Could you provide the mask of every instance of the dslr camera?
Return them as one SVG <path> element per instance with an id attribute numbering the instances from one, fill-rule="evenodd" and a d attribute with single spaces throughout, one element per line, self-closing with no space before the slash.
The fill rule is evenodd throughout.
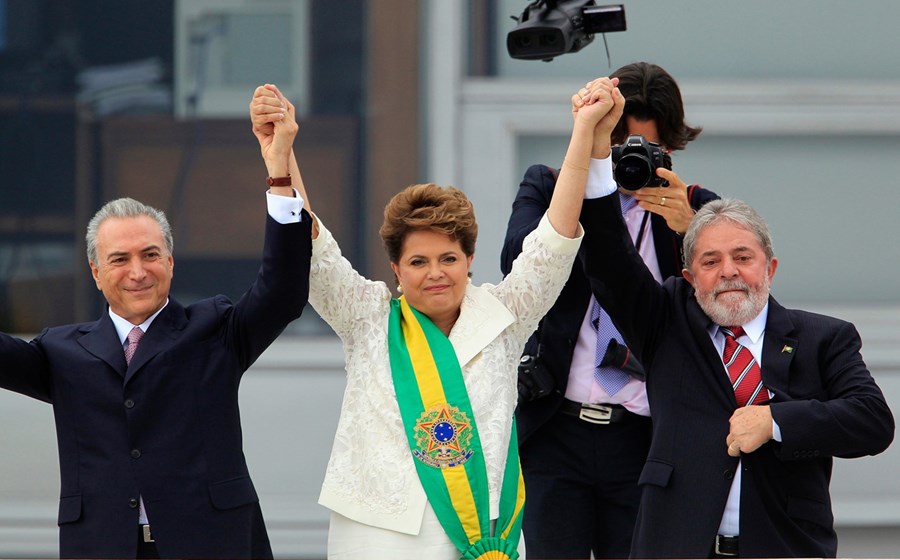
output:
<path id="1" fill-rule="evenodd" d="M 618 185 L 626 190 L 637 190 L 643 187 L 669 186 L 667 181 L 657 176 L 656 170 L 661 167 L 672 170 L 672 163 L 670 155 L 658 144 L 647 140 L 641 135 L 630 135 L 624 144 L 612 146 L 613 175 Z"/>
<path id="2" fill-rule="evenodd" d="M 543 397 L 554 391 L 555 385 L 552 375 L 546 368 L 540 355 L 535 356 L 528 354 L 521 357 L 518 367 L 518 403 L 523 403 L 532 401 Z"/>

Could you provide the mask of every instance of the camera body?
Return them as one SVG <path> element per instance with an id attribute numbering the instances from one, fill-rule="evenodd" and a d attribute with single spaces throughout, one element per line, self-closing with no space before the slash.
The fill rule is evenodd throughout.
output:
<path id="1" fill-rule="evenodd" d="M 526 354 L 521 357 L 518 367 L 518 400 L 519 404 L 533 401 L 549 394 L 555 390 L 555 383 L 551 374 L 544 365 L 540 355 L 535 356 Z"/>
<path id="2" fill-rule="evenodd" d="M 636 190 L 646 186 L 668 186 L 668 182 L 657 176 L 656 171 L 660 167 L 671 170 L 672 164 L 670 155 L 658 144 L 647 140 L 641 135 L 630 135 L 622 145 L 612 146 L 612 160 L 614 167 L 613 174 L 617 184 L 621 187 L 628 190 Z"/>

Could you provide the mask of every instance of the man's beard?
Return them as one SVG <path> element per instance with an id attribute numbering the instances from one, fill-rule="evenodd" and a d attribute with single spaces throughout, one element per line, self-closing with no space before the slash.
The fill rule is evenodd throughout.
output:
<path id="1" fill-rule="evenodd" d="M 701 308 L 716 324 L 724 326 L 740 326 L 749 322 L 757 316 L 765 306 L 768 300 L 770 289 L 770 280 L 768 276 L 764 276 L 763 280 L 757 285 L 751 288 L 748 284 L 740 280 L 721 281 L 709 292 L 696 291 L 696 297 Z M 720 299 L 716 297 L 719 293 L 731 290 L 742 290 L 744 294 L 731 293 Z"/>

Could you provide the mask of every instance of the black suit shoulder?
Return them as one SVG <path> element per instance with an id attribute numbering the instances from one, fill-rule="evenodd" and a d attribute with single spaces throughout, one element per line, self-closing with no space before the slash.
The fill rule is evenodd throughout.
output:
<path id="1" fill-rule="evenodd" d="M 555 185 L 557 174 L 554 169 L 542 164 L 535 164 L 528 168 L 521 182 L 512 206 L 512 211 L 509 218 L 503 247 L 501 253 L 501 270 L 504 276 L 510 272 L 514 260 L 521 253 L 523 240 L 532 231 L 536 228 L 547 209 L 549 205 Z"/>

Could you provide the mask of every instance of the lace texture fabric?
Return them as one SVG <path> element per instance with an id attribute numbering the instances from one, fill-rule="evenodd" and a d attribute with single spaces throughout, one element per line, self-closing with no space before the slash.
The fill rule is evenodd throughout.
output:
<path id="1" fill-rule="evenodd" d="M 334 239 L 321 222 L 319 237 L 314 241 L 310 283 L 310 303 L 343 341 L 346 362 L 347 384 L 331 456 L 327 467 L 320 503 L 354 520 L 414 534 L 419 526 L 397 527 L 398 518 L 422 520 L 424 498 L 404 431 L 390 369 L 387 340 L 389 307 L 392 294 L 385 283 L 371 281 L 359 275 L 342 255 Z M 501 481 L 517 398 L 517 365 L 525 342 L 555 300 L 568 277 L 581 240 L 559 237 L 545 217 L 540 226 L 525 239 L 523 250 L 508 276 L 497 285 L 467 286 L 459 318 L 448 337 L 459 355 L 487 465 L 492 517 L 497 516 Z M 505 314 L 509 320 L 488 334 L 484 325 Z M 414 506 L 422 511 L 408 511 Z"/>

